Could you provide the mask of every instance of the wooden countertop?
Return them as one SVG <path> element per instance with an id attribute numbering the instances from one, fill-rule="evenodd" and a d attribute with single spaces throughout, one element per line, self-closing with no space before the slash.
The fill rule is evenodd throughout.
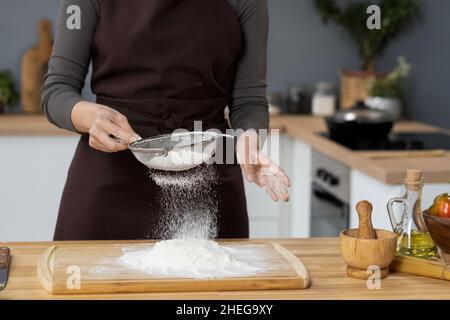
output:
<path id="1" fill-rule="evenodd" d="M 324 137 L 317 135 L 316 133 L 327 131 L 324 119 L 318 117 L 304 116 L 278 116 L 271 118 L 271 127 L 279 129 L 289 136 L 295 139 L 299 139 L 310 145 L 316 150 L 354 169 L 359 170 L 380 181 L 389 184 L 399 184 L 403 183 L 405 173 L 407 169 L 423 169 L 427 183 L 445 183 L 450 181 L 450 151 L 445 152 L 444 156 L 417 157 L 404 155 L 404 157 L 396 158 L 374 159 L 370 157 L 373 153 L 354 151 L 348 149 Z M 448 130 L 438 128 L 418 122 L 406 121 L 400 121 L 395 124 L 392 132 L 437 132 L 441 131 L 450 134 Z"/>
<path id="2" fill-rule="evenodd" d="M 42 115 L 38 114 L 34 115 L 16 114 L 2 114 L 0 117 L 0 136 L 27 136 L 31 135 L 40 136 L 50 136 L 73 135 L 73 133 L 67 131 L 59 128 L 53 125 Z"/>
<path id="3" fill-rule="evenodd" d="M 8 285 L 5 290 L 0 291 L 0 300 L 5 299 L 450 299 L 450 282 L 448 281 L 402 274 L 391 273 L 388 278 L 381 281 L 381 289 L 368 290 L 365 281 L 350 278 L 346 276 L 344 264 L 339 254 L 338 240 L 334 238 L 310 238 L 306 239 L 272 239 L 271 241 L 279 243 L 285 246 L 300 258 L 310 273 L 312 285 L 309 289 L 303 290 L 259 291 L 231 292 L 212 292 L 139 294 L 52 296 L 48 294 L 41 288 L 36 276 L 36 269 L 38 258 L 47 248 L 55 243 L 12 243 L 2 244 L 11 247 L 12 256 L 10 276 Z M 75 242 L 68 242 L 67 244 L 75 244 Z"/>
<path id="4" fill-rule="evenodd" d="M 352 168 L 359 170 L 380 181 L 389 184 L 399 184 L 403 183 L 405 171 L 410 168 L 422 169 L 425 173 L 426 181 L 430 183 L 445 183 L 450 181 L 450 152 L 446 152 L 445 156 L 433 157 L 405 157 L 393 159 L 370 159 L 366 153 L 352 151 L 314 133 L 327 131 L 323 118 L 308 116 L 283 115 L 271 117 L 271 127 L 279 129 L 291 137 L 308 143 L 315 149 L 330 157 L 342 162 Z M 38 135 L 51 136 L 72 135 L 73 133 L 58 128 L 48 122 L 43 115 L 0 115 L 0 136 L 15 136 Z M 422 123 L 405 121 L 396 123 L 393 130 L 398 132 L 405 131 L 416 131 L 434 132 L 442 130 Z"/>

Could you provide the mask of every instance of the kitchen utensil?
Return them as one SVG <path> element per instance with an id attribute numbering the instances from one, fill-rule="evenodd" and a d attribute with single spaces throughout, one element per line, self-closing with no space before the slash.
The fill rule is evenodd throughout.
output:
<path id="1" fill-rule="evenodd" d="M 372 226 L 371 217 L 373 208 L 371 203 L 367 201 L 361 201 L 357 204 L 356 209 L 358 214 L 359 220 L 358 234 L 358 238 L 363 239 L 376 239 L 376 235 L 375 231 Z"/>
<path id="2" fill-rule="evenodd" d="M 360 220 L 359 229 L 350 229 L 342 231 L 339 237 L 341 255 L 347 265 L 347 275 L 354 278 L 361 279 L 366 279 L 373 273 L 368 268 L 374 266 L 380 269 L 380 278 L 385 278 L 388 273 L 388 267 L 395 257 L 396 249 L 396 234 L 389 231 L 377 229 L 373 229 L 371 221 L 372 205 L 366 201 L 362 201 L 357 204 L 357 209 Z"/>
<path id="3" fill-rule="evenodd" d="M 10 249 L 7 247 L 0 247 L 0 291 L 4 289 L 6 287 L 8 280 L 9 269 L 10 259 Z"/>
<path id="4" fill-rule="evenodd" d="M 136 158 L 143 164 L 152 169 L 172 171 L 181 171 L 190 169 L 195 167 L 210 160 L 216 151 L 217 139 L 221 137 L 234 138 L 234 136 L 212 132 L 183 132 L 179 133 L 166 134 L 139 140 L 130 144 L 129 148 Z"/>
<path id="5" fill-rule="evenodd" d="M 291 252 L 281 245 L 269 242 L 249 243 L 235 241 L 221 243 L 221 245 L 228 246 L 238 252 L 242 249 L 243 260 L 252 261 L 259 261 L 272 267 L 265 272 L 244 277 L 201 279 L 161 276 L 154 276 L 139 270 L 131 269 L 117 260 L 123 254 L 123 250 L 151 249 L 153 242 L 142 242 L 126 244 L 97 244 L 61 245 L 50 247 L 41 257 L 38 263 L 37 274 L 42 287 L 49 293 L 57 295 L 71 294 L 116 293 L 175 292 L 212 291 L 263 290 L 286 289 L 307 289 L 310 283 L 309 275 L 302 262 Z M 80 273 L 81 285 L 79 289 L 71 289 L 67 287 L 68 276 L 67 271 L 70 266 L 76 266 Z"/>
<path id="6" fill-rule="evenodd" d="M 52 50 L 52 22 L 47 19 L 43 19 L 38 22 L 38 43 L 26 51 L 22 58 L 21 65 L 21 103 L 23 111 L 27 113 L 42 113 L 41 102 L 41 96 L 40 91 L 44 82 L 44 77 L 48 69 L 48 64 Z"/>
<path id="7" fill-rule="evenodd" d="M 390 270 L 397 272 L 422 276 L 450 281 L 450 269 L 444 265 L 436 259 L 432 260 L 428 259 L 417 258 L 408 256 L 396 256 L 394 260 L 389 267 Z"/>
<path id="8" fill-rule="evenodd" d="M 364 104 L 364 102 L 359 102 L 355 107 L 347 111 L 341 111 L 331 116 L 325 118 L 329 133 L 331 138 L 343 140 L 347 139 L 362 138 L 379 139 L 387 137 L 392 128 L 395 119 L 391 114 L 380 111 L 367 108 Z"/>
<path id="9" fill-rule="evenodd" d="M 427 229 L 431 237 L 437 246 L 440 252 L 442 258 L 446 264 L 450 264 L 450 218 L 445 218 L 431 215 L 425 210 L 422 215 Z"/>
<path id="10" fill-rule="evenodd" d="M 423 183 L 423 171 L 419 170 L 407 170 L 405 181 L 405 193 L 403 197 L 390 199 L 387 206 L 389 217 L 393 230 L 398 236 L 398 245 L 397 250 L 400 255 L 414 256 L 420 258 L 428 258 L 434 256 L 437 251 L 430 235 L 427 231 L 422 215 L 421 202 L 421 198 Z M 402 209 L 399 220 L 396 216 L 394 209 L 394 204 L 400 204 Z"/>

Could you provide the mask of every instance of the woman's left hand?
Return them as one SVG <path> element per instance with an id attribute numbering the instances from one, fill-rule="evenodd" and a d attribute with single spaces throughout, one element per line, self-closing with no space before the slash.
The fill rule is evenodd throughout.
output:
<path id="1" fill-rule="evenodd" d="M 289 192 L 288 190 L 291 186 L 291 181 L 280 166 L 275 163 L 268 157 L 259 151 L 259 138 L 257 132 L 250 130 L 242 134 L 237 141 L 237 157 L 238 161 L 241 165 L 242 170 L 245 177 L 249 182 L 254 182 L 268 193 L 274 201 L 289 201 Z"/>

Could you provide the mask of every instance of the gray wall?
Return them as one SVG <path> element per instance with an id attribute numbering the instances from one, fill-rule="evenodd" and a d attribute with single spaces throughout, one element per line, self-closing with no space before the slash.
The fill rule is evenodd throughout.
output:
<path id="1" fill-rule="evenodd" d="M 27 49 L 37 42 L 37 34 L 36 27 L 37 21 L 41 18 L 50 18 L 51 20 L 56 21 L 59 0 L 0 0 L 0 70 L 8 69 L 14 72 L 15 80 L 19 85 L 20 79 L 20 68 L 21 58 Z"/>
<path id="2" fill-rule="evenodd" d="M 296 82 L 311 83 L 321 80 L 339 81 L 338 71 L 339 67 L 352 68 L 357 68 L 359 64 L 357 53 L 342 29 L 334 24 L 323 25 L 318 15 L 314 9 L 312 0 L 269 0 L 271 19 L 271 26 L 269 58 L 269 79 L 270 87 L 276 90 L 282 89 L 290 83 Z M 450 55 L 450 30 L 448 23 L 450 12 L 450 0 L 424 0 L 425 5 L 422 22 L 409 29 L 388 47 L 379 64 L 380 70 L 388 70 L 394 66 L 398 55 L 403 55 L 413 64 L 413 69 L 407 84 L 405 107 L 407 117 L 445 127 L 450 128 L 450 66 L 448 62 Z"/>
<path id="3" fill-rule="evenodd" d="M 334 25 L 323 25 L 312 5 L 312 0 L 269 0 L 271 22 L 269 56 L 269 84 L 271 90 L 284 90 L 290 83 L 299 83 L 312 84 L 320 80 L 329 80 L 337 83 L 339 79 L 338 72 L 340 67 L 357 68 L 359 64 L 356 52 L 343 30 Z M 450 98 L 449 92 L 450 67 L 447 60 L 450 55 L 450 29 L 446 20 L 450 12 L 450 0 L 425 0 L 425 9 L 422 23 L 405 33 L 394 43 L 390 46 L 380 61 L 380 68 L 387 70 L 395 64 L 397 55 L 405 55 L 413 65 L 412 73 L 407 85 L 406 115 L 412 118 L 450 128 Z M 36 41 L 35 24 L 40 17 L 48 17 L 55 21 L 59 0 L 0 0 L 0 69 L 12 69 L 19 82 L 20 59 L 23 53 Z"/>
<path id="4" fill-rule="evenodd" d="M 435 124 L 450 129 L 450 66 L 449 62 L 450 54 L 450 30 L 448 22 L 450 17 L 450 0 L 425 0 L 425 4 L 422 23 L 409 30 L 388 48 L 381 62 L 382 67 L 391 66 L 394 59 L 398 54 L 403 54 L 410 60 L 413 66 L 412 73 L 407 85 L 407 112 L 412 118 Z"/>

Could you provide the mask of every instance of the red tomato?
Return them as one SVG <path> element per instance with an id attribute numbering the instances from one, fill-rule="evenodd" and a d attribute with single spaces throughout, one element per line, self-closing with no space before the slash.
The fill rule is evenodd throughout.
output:
<path id="1" fill-rule="evenodd" d="M 444 218 L 450 218 L 450 195 L 447 193 L 445 193 L 440 195 L 435 198 L 433 204 L 428 210 L 430 214 Z"/>

